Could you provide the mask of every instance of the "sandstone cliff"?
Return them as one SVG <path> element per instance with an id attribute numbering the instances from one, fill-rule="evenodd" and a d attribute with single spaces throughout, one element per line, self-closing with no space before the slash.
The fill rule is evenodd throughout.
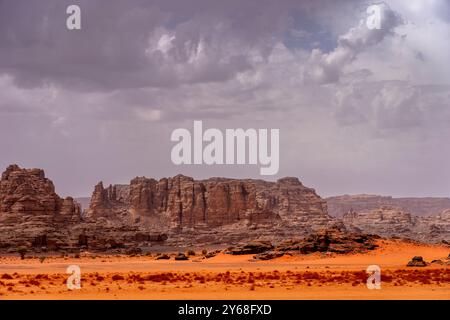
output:
<path id="1" fill-rule="evenodd" d="M 89 207 L 82 216 L 79 204 L 71 198 L 62 199 L 55 192 L 54 186 L 41 169 L 22 169 L 13 164 L 3 173 L 0 182 L 0 251 L 15 250 L 19 246 L 33 247 L 37 250 L 53 250 L 74 251 L 84 247 L 100 251 L 110 250 L 119 252 L 163 243 L 168 246 L 181 247 L 216 245 L 232 245 L 255 239 L 275 243 L 301 236 L 305 236 L 330 228 L 337 230 L 373 233 L 385 236 L 396 236 L 431 242 L 450 239 L 450 210 L 443 210 L 438 214 L 425 217 L 419 217 L 400 208 L 382 206 L 376 209 L 357 212 L 351 209 L 341 220 L 328 216 L 326 202 L 316 194 L 315 190 L 304 186 L 297 178 L 284 178 L 274 182 L 260 180 L 215 178 L 198 180 L 182 175 L 158 180 L 142 177 L 133 178 L 129 184 L 104 186 L 102 182 L 95 186 Z"/>
<path id="2" fill-rule="evenodd" d="M 323 224 L 332 220 L 327 214 L 326 202 L 317 195 L 313 189 L 303 186 L 297 178 L 283 178 L 274 183 L 261 180 L 245 180 L 218 178 L 213 178 L 205 180 L 195 180 L 190 177 L 179 175 L 174 177 L 157 180 L 143 177 L 136 178 L 131 181 L 129 186 L 121 185 L 109 186 L 106 190 L 101 182 L 96 186 L 93 193 L 90 207 L 85 216 L 87 220 L 99 217 L 108 217 L 112 219 L 125 219 L 127 223 L 149 225 L 166 223 L 167 228 L 181 230 L 185 228 L 208 227 L 220 227 L 244 221 L 248 224 L 275 223 L 281 220 L 301 220 L 309 223 L 313 226 L 318 223 Z"/>
<path id="3" fill-rule="evenodd" d="M 55 193 L 55 189 L 52 181 L 46 178 L 43 170 L 39 169 L 22 169 L 16 165 L 10 165 L 1 176 L 0 185 L 0 246 L 4 246 L 12 243 L 19 244 L 25 244 L 31 242 L 58 242 L 62 241 L 59 236 L 59 229 L 63 226 L 80 222 L 80 206 L 71 198 L 62 199 Z"/>
<path id="4" fill-rule="evenodd" d="M 111 185 L 105 188 L 101 182 L 95 186 L 89 208 L 84 214 L 80 214 L 80 205 L 71 198 L 62 199 L 56 194 L 53 184 L 40 169 L 22 169 L 13 164 L 3 173 L 0 188 L 0 248 L 13 249 L 21 245 L 38 248 L 68 250 L 85 247 L 95 250 L 121 250 L 138 245 L 149 245 L 154 242 L 164 242 L 168 245 L 181 246 L 216 244 L 225 245 L 256 238 L 276 241 L 291 236 L 300 236 L 338 224 L 327 214 L 326 203 L 312 189 L 305 187 L 297 178 L 284 178 L 274 182 L 217 178 L 198 180 L 181 175 L 157 180 L 138 176 L 127 185 Z"/>

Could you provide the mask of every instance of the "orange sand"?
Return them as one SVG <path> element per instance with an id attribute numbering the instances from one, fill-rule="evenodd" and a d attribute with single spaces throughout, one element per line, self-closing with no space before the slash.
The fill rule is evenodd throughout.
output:
<path id="1" fill-rule="evenodd" d="M 21 260 L 17 257 L 0 257 L 0 299 L 446 299 L 450 299 L 450 266 L 433 265 L 422 268 L 409 268 L 405 265 L 413 256 L 420 255 L 428 262 L 437 259 L 445 260 L 450 252 L 450 247 L 417 244 L 391 240 L 379 240 L 380 248 L 364 254 L 337 255 L 317 254 L 298 256 L 286 256 L 269 261 L 251 261 L 251 256 L 234 256 L 222 254 L 210 259 L 192 257 L 190 261 L 156 260 L 152 257 L 105 256 L 74 258 L 49 257 L 42 263 L 37 259 L 29 259 Z M 380 290 L 369 290 L 365 284 L 367 277 L 365 271 L 368 266 L 375 264 L 381 267 L 382 282 Z M 80 265 L 81 273 L 81 290 L 68 290 L 66 286 L 66 267 L 73 264 Z"/>

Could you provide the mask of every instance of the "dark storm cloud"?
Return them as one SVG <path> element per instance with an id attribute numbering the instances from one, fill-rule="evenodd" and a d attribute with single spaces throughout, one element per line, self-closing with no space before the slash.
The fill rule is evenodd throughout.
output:
<path id="1" fill-rule="evenodd" d="M 157 1 L 121 0 L 0 0 L 0 170 L 13 162 L 25 167 L 43 167 L 62 195 L 89 195 L 92 186 L 100 180 L 110 183 L 125 183 L 137 175 L 160 177 L 182 173 L 202 178 L 212 176 L 259 177 L 257 171 L 247 166 L 174 166 L 170 160 L 170 132 L 177 128 L 192 128 L 193 120 L 203 120 L 205 127 L 225 128 L 281 128 L 280 176 L 299 176 L 306 184 L 317 188 L 320 194 L 373 192 L 397 195 L 448 195 L 450 175 L 446 162 L 450 154 L 448 143 L 450 116 L 450 77 L 446 69 L 450 55 L 448 43 L 448 6 L 436 0 L 426 7 L 421 1 L 388 0 L 390 12 L 405 16 L 405 25 L 393 19 L 386 21 L 385 29 L 375 34 L 365 29 L 363 20 L 370 1 L 300 0 Z M 65 28 L 66 6 L 79 3 L 82 11 L 82 31 L 69 31 Z M 381 173 L 390 179 L 388 185 L 379 179 Z"/>
<path id="2" fill-rule="evenodd" d="M 78 89 L 88 90 L 156 86 L 168 86 L 183 82 L 219 81 L 229 78 L 237 72 L 250 68 L 244 48 L 251 46 L 261 38 L 273 34 L 276 23 L 265 30 L 259 30 L 258 19 L 246 22 L 246 11 L 241 12 L 242 22 L 236 22 L 226 19 L 222 12 L 221 17 L 214 16 L 214 11 L 221 12 L 219 8 L 208 8 L 207 2 L 196 2 L 193 6 L 183 5 L 179 9 L 179 3 L 143 1 L 77 1 L 82 10 L 82 31 L 68 31 L 65 27 L 65 8 L 74 1 L 17 1 L 7 0 L 0 3 L 0 71 L 12 74 L 20 86 L 31 87 L 41 85 L 46 82 L 53 82 Z M 148 52 L 151 38 L 158 28 L 165 26 L 176 35 L 170 55 L 170 63 L 185 63 L 199 47 L 202 37 L 208 47 L 209 60 L 202 65 L 186 70 L 186 74 L 178 74 L 165 60 L 160 52 Z M 237 45 L 242 45 L 243 51 L 227 57 L 226 61 L 220 62 L 226 56 L 221 50 L 222 43 L 230 40 L 231 34 L 238 35 Z M 213 33 L 214 23 L 224 22 L 223 31 Z M 247 31 L 238 33 L 239 28 Z M 212 16 L 206 11 L 213 11 Z"/>
<path id="3" fill-rule="evenodd" d="M 82 31 L 69 31 L 65 28 L 66 8 L 73 1 L 3 1 L 0 10 L 0 69 L 13 75 L 19 85 L 30 87 L 40 85 L 46 82 L 53 82 L 91 90 L 96 87 L 112 88 L 123 86 L 134 86 L 143 84 L 146 72 L 153 73 L 157 71 L 152 60 L 143 65 L 144 54 L 147 36 L 155 27 L 162 24 L 167 17 L 157 9 L 145 10 L 136 5 L 129 8 L 125 2 L 85 1 L 76 2 L 82 7 Z M 160 81 L 165 82 L 162 76 Z"/>
<path id="4" fill-rule="evenodd" d="M 257 54 L 264 58 L 270 53 L 276 41 L 307 14 L 310 19 L 322 12 L 319 8 L 329 7 L 331 12 L 339 12 L 339 8 L 348 8 L 351 1 L 342 1 L 339 6 L 330 1 L 208 1 L 204 0 L 194 1 L 115 1 L 87 0 L 83 1 L 51 0 L 45 1 L 3 0 L 0 4 L 0 71 L 14 76 L 17 84 L 26 87 L 32 87 L 51 82 L 78 90 L 111 90 L 124 88 L 173 86 L 178 84 L 229 80 L 239 72 L 252 69 L 252 56 Z M 82 15 L 82 31 L 70 31 L 65 29 L 66 7 L 71 4 L 80 4 Z M 167 51 L 155 50 L 161 37 L 166 38 Z"/>

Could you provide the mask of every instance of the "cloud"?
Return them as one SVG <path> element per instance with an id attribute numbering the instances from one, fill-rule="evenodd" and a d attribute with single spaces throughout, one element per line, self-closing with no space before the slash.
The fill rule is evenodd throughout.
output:
<path id="1" fill-rule="evenodd" d="M 332 52 L 324 53 L 319 49 L 313 49 L 304 73 L 305 81 L 324 84 L 327 83 L 337 82 L 340 78 L 346 67 L 357 58 L 358 54 L 381 42 L 387 36 L 393 34 L 393 30 L 402 23 L 400 16 L 389 8 L 386 4 L 380 4 L 381 12 L 381 29 L 369 29 L 366 24 L 366 20 L 362 19 L 357 27 L 352 28 L 346 33 L 339 37 L 337 46 Z"/>
<path id="2" fill-rule="evenodd" d="M 108 91 L 124 89 L 172 87 L 189 84 L 227 81 L 247 71 L 255 70 L 257 62 L 267 59 L 278 44 L 287 34 L 311 34 L 315 26 L 329 27 L 330 21 L 340 26 L 332 29 L 340 30 L 343 14 L 357 6 L 354 1 L 348 0 L 337 2 L 328 0 L 306 1 L 283 0 L 275 3 L 250 0 L 243 4 L 239 1 L 229 1 L 225 4 L 202 0 L 194 0 L 182 5 L 177 1 L 109 1 L 107 8 L 101 0 L 79 0 L 82 16 L 82 30 L 74 32 L 65 29 L 66 7 L 73 3 L 68 0 L 47 0 L 43 2 L 15 2 L 11 0 L 4 0 L 0 5 L 0 72 L 10 74 L 19 86 L 30 88 L 50 83 L 73 90 L 84 91 Z M 292 27 L 306 18 L 315 25 L 309 27 L 310 31 Z"/>
<path id="3" fill-rule="evenodd" d="M 142 120 L 151 122 L 160 120 L 162 115 L 161 110 L 147 109 L 135 109 L 135 113 L 138 118 Z"/>
<path id="4" fill-rule="evenodd" d="M 107 6 L 99 0 L 80 1 L 84 29 L 80 32 L 70 32 L 64 29 L 65 6 L 74 2 L 62 0 L 33 2 L 0 0 L 0 151 L 0 167 L 16 161 L 24 166 L 44 167 L 63 195 L 88 195 L 97 180 L 126 183 L 132 176 L 145 175 L 159 177 L 182 173 L 200 177 L 217 176 L 258 177 L 258 170 L 244 166 L 214 167 L 175 167 L 170 162 L 170 133 L 175 127 L 191 128 L 193 120 L 204 120 L 205 127 L 228 128 L 281 128 L 280 175 L 298 175 L 306 184 L 317 188 L 320 194 L 368 192 L 402 195 L 448 195 L 450 172 L 444 162 L 450 155 L 448 145 L 450 114 L 450 77 L 445 66 L 449 64 L 450 51 L 447 37 L 449 26 L 437 3 L 427 10 L 428 18 L 419 11 L 413 14 L 407 2 L 391 1 L 384 8 L 386 28 L 369 31 L 361 21 L 366 17 L 366 3 L 359 1 L 302 1 L 286 0 L 274 2 L 257 0 L 239 1 L 109 1 Z"/>
<path id="5" fill-rule="evenodd" d="M 367 134 L 367 139 L 376 138 L 382 138 L 386 140 L 395 140 L 398 136 L 406 134 L 420 141 L 427 140 L 443 140 L 450 126 L 450 86 L 436 86 L 414 85 L 407 81 L 381 81 L 379 82 L 369 82 L 342 84 L 335 87 L 334 110 L 333 115 L 338 125 L 350 128 L 365 127 Z"/>
<path id="6" fill-rule="evenodd" d="M 264 5 L 260 13 L 253 15 L 253 6 L 244 7 L 236 17 L 234 13 L 237 3 L 224 6 L 206 1 L 192 1 L 192 7 L 180 6 L 179 2 L 167 1 L 112 1 L 105 7 L 103 1 L 79 1 L 82 15 L 82 30 L 74 32 L 66 30 L 64 22 L 66 17 L 65 8 L 71 1 L 14 2 L 7 0 L 0 3 L 0 72 L 12 75 L 19 86 L 31 88 L 49 83 L 80 91 L 107 90 L 150 87 L 171 87 L 186 83 L 225 81 L 241 72 L 252 68 L 251 61 L 253 55 L 267 55 L 271 50 L 274 37 L 285 28 L 287 8 L 283 4 L 281 12 L 273 11 L 274 5 Z M 270 17 L 271 24 L 266 23 Z"/>

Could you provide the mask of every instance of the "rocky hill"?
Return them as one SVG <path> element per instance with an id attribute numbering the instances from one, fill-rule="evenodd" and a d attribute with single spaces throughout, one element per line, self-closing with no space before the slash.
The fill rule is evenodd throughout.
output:
<path id="1" fill-rule="evenodd" d="M 284 178 L 274 182 L 217 178 L 198 180 L 180 175 L 159 180 L 142 177 L 135 178 L 127 185 L 112 185 L 106 188 L 100 183 L 95 186 L 89 208 L 82 216 L 79 205 L 72 198 L 62 199 L 55 193 L 53 184 L 40 169 L 22 169 L 14 165 L 9 167 L 2 176 L 0 194 L 0 247 L 7 248 L 22 245 L 39 247 L 51 243 L 53 247 L 68 249 L 80 246 L 88 246 L 99 250 L 124 248 L 139 244 L 164 241 L 169 245 L 230 244 L 244 239 L 263 238 L 275 240 L 290 236 L 306 235 L 314 231 L 336 225 L 335 221 L 327 214 L 326 203 L 310 188 L 304 187 L 297 178 Z"/>
<path id="2" fill-rule="evenodd" d="M 450 239 L 450 210 L 446 210 L 437 215 L 433 215 L 425 217 L 416 216 L 397 207 L 383 206 L 373 210 L 362 212 L 358 212 L 351 210 L 343 216 L 343 223 L 349 231 L 361 232 L 388 237 L 403 237 L 425 242 L 436 242 Z"/>
<path id="3" fill-rule="evenodd" d="M 80 222 L 80 207 L 73 199 L 69 197 L 65 199 L 60 198 L 55 192 L 54 186 L 51 180 L 47 179 L 43 170 L 39 169 L 22 169 L 15 165 L 10 165 L 1 176 L 0 185 L 0 247 L 4 247 L 11 244 L 20 245 L 29 243 L 33 243 L 37 245 L 47 245 L 47 241 L 57 243 L 64 240 L 60 239 L 68 236 L 60 234 L 61 226 L 66 226 Z"/>
<path id="4" fill-rule="evenodd" d="M 167 228 L 181 230 L 200 226 L 211 227 L 218 227 L 244 221 L 249 224 L 271 223 L 281 220 L 298 219 L 307 220 L 313 225 L 322 224 L 331 220 L 327 213 L 326 203 L 317 195 L 313 189 L 303 186 L 297 178 L 283 178 L 274 183 L 261 180 L 244 180 L 217 178 L 205 180 L 195 180 L 190 177 L 179 175 L 172 178 L 164 178 L 158 181 L 143 177 L 139 177 L 132 180 L 129 185 L 114 185 L 104 189 L 102 182 L 96 186 L 92 196 L 91 205 L 85 216 L 88 219 L 102 216 L 106 217 L 124 219 L 126 223 L 148 225 L 166 221 Z"/>
<path id="5" fill-rule="evenodd" d="M 358 212 L 351 210 L 341 219 L 333 218 L 327 214 L 327 204 L 314 190 L 303 185 L 297 178 L 287 177 L 274 182 L 260 180 L 215 178 L 198 180 L 182 175 L 158 180 L 142 177 L 133 178 L 129 184 L 104 186 L 101 182 L 95 186 L 88 209 L 82 214 L 78 203 L 71 198 L 62 199 L 57 195 L 53 184 L 41 169 L 24 169 L 11 164 L 2 175 L 0 182 L 0 252 L 13 251 L 22 246 L 35 250 L 52 250 L 75 251 L 86 247 L 90 250 L 123 252 L 159 244 L 175 247 L 196 247 L 212 245 L 224 246 L 237 244 L 251 240 L 268 241 L 275 244 L 286 240 L 309 235 L 332 228 L 345 232 L 360 232 L 373 233 L 385 236 L 399 236 L 429 242 L 450 240 L 450 210 L 443 210 L 438 214 L 425 217 L 419 217 L 400 208 L 382 206 L 376 209 Z"/>
<path id="6" fill-rule="evenodd" d="M 436 215 L 446 209 L 450 209 L 450 198 L 427 197 L 421 198 L 414 198 L 410 197 L 406 198 L 395 198 L 388 196 L 368 195 L 363 194 L 359 195 L 345 195 L 326 198 L 329 215 L 340 218 L 346 213 L 350 211 L 361 212 L 365 212 L 387 206 L 399 208 L 414 215 L 421 216 Z"/>
<path id="7" fill-rule="evenodd" d="M 282 237 L 287 234 L 300 235 L 336 224 L 334 220 L 328 216 L 325 201 L 318 196 L 313 189 L 303 186 L 297 178 L 284 178 L 274 182 L 259 180 L 245 180 L 218 178 L 203 180 L 195 180 L 190 177 L 179 175 L 174 177 L 157 180 L 143 177 L 132 179 L 129 185 L 112 185 L 106 188 L 100 182 L 94 189 L 90 206 L 85 215 L 86 221 L 92 221 L 101 217 L 127 225 L 144 227 L 159 232 L 170 234 L 169 241 L 195 243 L 228 243 L 252 236 L 272 238 Z"/>

